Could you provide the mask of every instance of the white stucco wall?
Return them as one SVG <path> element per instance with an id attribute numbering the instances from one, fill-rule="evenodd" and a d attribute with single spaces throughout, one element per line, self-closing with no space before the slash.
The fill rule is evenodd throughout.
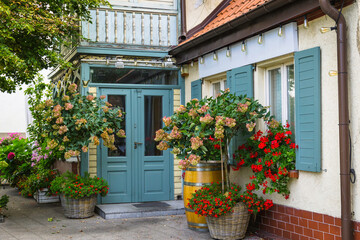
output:
<path id="1" fill-rule="evenodd" d="M 14 93 L 10 94 L 4 93 L 0 93 L 0 134 L 2 135 L 7 133 L 16 132 L 25 133 L 27 125 L 26 115 L 27 113 L 25 105 L 26 105 L 26 102 L 24 94 L 22 90 L 18 90 Z"/>
<path id="2" fill-rule="evenodd" d="M 341 217 L 340 188 L 339 145 L 338 122 L 338 90 L 337 77 L 330 77 L 327 72 L 337 69 L 337 53 L 336 32 L 334 31 L 325 34 L 321 34 L 319 30 L 322 27 L 334 26 L 334 21 L 330 18 L 325 16 L 309 22 L 309 29 L 304 29 L 302 25 L 298 26 L 299 51 L 320 46 L 321 50 L 321 67 L 322 71 L 321 75 L 322 125 L 322 167 L 323 171 L 319 173 L 300 171 L 299 179 L 290 179 L 290 198 L 287 200 L 280 196 L 275 195 L 271 196 L 275 203 L 301 209 L 330 215 L 336 217 Z M 359 29 L 360 23 L 359 19 L 360 3 L 357 2 L 343 9 L 343 13 L 347 21 L 348 27 L 348 56 L 349 92 L 350 128 L 352 140 L 352 163 L 359 178 L 360 176 L 360 164 L 358 160 L 360 157 L 360 149 L 356 147 L 360 142 L 360 86 L 359 82 L 360 76 L 360 34 Z M 258 66 L 254 74 L 255 98 L 265 105 L 264 88 L 264 68 Z M 356 183 L 351 185 L 352 191 L 352 210 L 354 214 L 353 220 L 360 221 L 360 186 L 359 179 Z M 250 174 L 248 170 L 244 169 L 232 174 L 232 179 L 241 185 L 248 182 Z M 196 80 L 199 76 L 196 71 L 189 71 L 190 75 L 186 80 L 186 101 L 190 100 L 190 81 Z M 195 76 L 191 75 L 193 72 Z"/>
<path id="3" fill-rule="evenodd" d="M 336 217 L 341 217 L 340 188 L 340 179 L 338 119 L 338 90 L 337 77 L 330 77 L 327 72 L 337 69 L 337 52 L 336 33 L 335 31 L 324 34 L 319 33 L 320 27 L 334 26 L 334 21 L 328 17 L 324 17 L 311 21 L 309 29 L 304 29 L 302 25 L 298 27 L 299 37 L 299 51 L 320 46 L 321 50 L 321 70 L 322 132 L 322 167 L 323 171 L 319 173 L 300 171 L 299 179 L 290 179 L 290 197 L 287 201 L 283 197 L 274 195 L 270 197 L 275 203 L 309 211 L 330 215 Z M 359 144 L 360 138 L 360 94 L 359 96 L 360 87 L 358 80 L 360 76 L 359 71 L 360 56 L 358 46 L 359 42 L 357 29 L 358 21 L 358 3 L 345 8 L 343 12 L 348 24 L 348 47 L 349 97 L 350 123 L 352 142 L 352 162 L 356 172 L 360 175 L 360 164 L 356 161 L 360 156 L 360 150 L 355 147 Z M 255 89 L 255 97 L 264 105 L 264 69 L 258 68 L 254 75 Z M 360 221 L 360 205 L 359 182 L 352 185 L 352 203 L 355 221 Z M 241 184 L 247 181 L 250 175 L 248 170 L 244 169 L 233 174 L 233 180 Z"/>

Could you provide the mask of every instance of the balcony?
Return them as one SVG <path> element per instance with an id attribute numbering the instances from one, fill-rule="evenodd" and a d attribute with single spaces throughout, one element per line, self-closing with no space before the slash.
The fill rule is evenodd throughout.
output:
<path id="1" fill-rule="evenodd" d="M 100 9 L 91 10 L 92 23 L 83 21 L 81 24 L 81 29 L 82 35 L 88 40 L 84 40 L 79 44 L 82 46 L 95 46 L 120 48 L 129 48 L 166 50 L 171 46 L 177 44 L 178 30 L 178 14 L 174 11 L 165 12 L 167 11 L 142 11 L 132 10 L 106 9 L 98 8 Z"/>

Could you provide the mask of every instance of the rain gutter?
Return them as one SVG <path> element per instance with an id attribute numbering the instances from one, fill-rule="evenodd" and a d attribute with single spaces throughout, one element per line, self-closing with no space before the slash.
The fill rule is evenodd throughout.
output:
<path id="1" fill-rule="evenodd" d="M 349 120 L 348 97 L 348 84 L 347 61 L 347 38 L 346 21 L 343 15 L 336 8 L 332 6 L 328 0 L 319 0 L 320 6 L 323 12 L 337 22 L 337 49 L 338 81 L 338 95 L 339 117 L 339 139 L 340 147 L 339 145 L 340 157 L 340 174 L 341 196 L 341 236 L 343 240 L 353 240 L 353 231 L 351 215 L 351 204 L 350 181 L 350 157 L 349 152 L 350 148 L 349 137 Z"/>

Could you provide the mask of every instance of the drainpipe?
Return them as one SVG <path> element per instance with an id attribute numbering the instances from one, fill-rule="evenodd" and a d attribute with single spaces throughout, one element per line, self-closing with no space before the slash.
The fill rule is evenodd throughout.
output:
<path id="1" fill-rule="evenodd" d="M 186 0 L 181 0 L 180 12 L 181 16 L 181 34 L 178 39 L 178 43 L 180 43 L 186 40 Z"/>
<path id="2" fill-rule="evenodd" d="M 351 216 L 351 205 L 350 182 L 350 170 L 349 151 L 350 147 L 349 140 L 349 121 L 348 98 L 348 85 L 347 80 L 348 76 L 347 71 L 347 57 L 346 22 L 344 16 L 334 7 L 329 2 L 329 0 L 319 0 L 320 6 L 323 12 L 329 16 L 334 20 L 337 21 L 337 47 L 338 69 L 338 94 L 339 116 L 339 127 L 340 159 L 340 173 L 341 195 L 341 234 L 343 240 L 353 240 L 353 232 Z"/>

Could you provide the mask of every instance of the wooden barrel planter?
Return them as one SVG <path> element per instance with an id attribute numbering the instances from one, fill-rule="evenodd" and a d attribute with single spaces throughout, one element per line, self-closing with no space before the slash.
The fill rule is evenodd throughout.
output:
<path id="1" fill-rule="evenodd" d="M 221 163 L 214 161 L 210 161 L 206 162 L 201 162 L 195 166 L 190 165 L 185 171 L 184 186 L 184 202 L 186 215 L 189 228 L 196 231 L 208 231 L 208 228 L 205 217 L 200 216 L 195 214 L 193 210 L 188 207 L 189 198 L 191 198 L 195 190 L 199 189 L 203 186 L 212 182 L 221 182 Z"/>

